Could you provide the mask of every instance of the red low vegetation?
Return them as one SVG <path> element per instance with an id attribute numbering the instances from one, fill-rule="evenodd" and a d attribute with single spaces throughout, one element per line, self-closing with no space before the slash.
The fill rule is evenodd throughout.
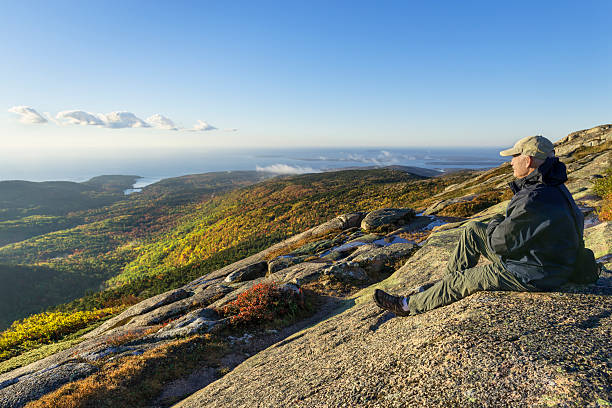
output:
<path id="1" fill-rule="evenodd" d="M 264 321 L 272 322 L 277 319 L 292 318 L 296 315 L 299 309 L 303 307 L 303 296 L 301 290 L 299 294 L 289 290 L 284 290 L 278 285 L 274 283 L 260 283 L 242 293 L 233 301 L 224 306 L 220 312 L 225 316 L 231 316 L 231 323 L 237 325 L 242 325 Z"/>

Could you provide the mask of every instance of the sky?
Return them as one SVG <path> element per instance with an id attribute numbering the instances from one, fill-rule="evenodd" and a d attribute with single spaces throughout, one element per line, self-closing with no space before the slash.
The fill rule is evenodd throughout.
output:
<path id="1" fill-rule="evenodd" d="M 593 1 L 328 1 L 69 1 L 1 1 L 0 10 L 0 158 L 26 151 L 52 156 L 109 154 L 114 151 L 256 147 L 431 146 L 509 146 L 522 137 L 540 133 L 555 141 L 573 131 L 612 122 L 612 1 Z"/>

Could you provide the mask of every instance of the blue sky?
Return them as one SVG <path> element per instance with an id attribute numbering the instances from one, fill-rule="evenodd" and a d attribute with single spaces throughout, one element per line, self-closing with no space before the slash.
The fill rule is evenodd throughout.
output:
<path id="1" fill-rule="evenodd" d="M 612 29 L 608 19 L 612 12 L 612 1 L 439 2 L 279 1 L 188 2 L 134 1 L 76 2 L 58 1 L 1 2 L 0 7 L 0 108 L 0 137 L 5 152 L 38 149 L 47 152 L 149 148 L 348 146 L 505 146 L 526 135 L 542 133 L 555 141 L 572 131 L 612 122 Z M 58 112 L 81 111 L 97 114 L 126 110 L 144 121 L 155 113 L 171 119 L 178 128 L 190 129 L 201 119 L 218 129 L 194 132 L 145 128 L 74 125 L 53 123 Z M 20 123 L 18 115 L 7 111 L 14 106 L 31 106 L 47 123 Z"/>

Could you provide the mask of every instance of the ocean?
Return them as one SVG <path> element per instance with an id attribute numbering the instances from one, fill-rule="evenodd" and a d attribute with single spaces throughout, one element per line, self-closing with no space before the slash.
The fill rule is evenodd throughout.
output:
<path id="1" fill-rule="evenodd" d="M 302 174 L 349 167 L 380 167 L 394 165 L 411 166 L 444 171 L 463 168 L 480 169 L 498 166 L 505 161 L 499 154 L 500 148 L 344 148 L 258 149 L 173 150 L 148 150 L 125 152 L 92 152 L 88 154 L 42 155 L 19 157 L 0 157 L 0 180 L 21 180 L 38 181 L 61 180 L 82 182 L 99 175 L 117 174 L 141 176 L 134 188 L 139 188 L 165 178 L 216 171 L 248 170 L 267 171 L 283 174 Z"/>

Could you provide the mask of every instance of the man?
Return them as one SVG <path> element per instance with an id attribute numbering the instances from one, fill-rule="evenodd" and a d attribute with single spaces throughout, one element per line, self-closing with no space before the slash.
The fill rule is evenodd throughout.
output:
<path id="1" fill-rule="evenodd" d="M 400 316 L 414 315 L 454 302 L 478 291 L 527 291 L 550 290 L 560 286 L 568 281 L 573 269 L 584 228 L 584 219 L 564 184 L 567 180 L 566 167 L 554 155 L 554 146 L 549 140 L 541 136 L 531 136 L 519 140 L 512 148 L 500 152 L 500 156 L 512 156 L 511 162 L 516 180 L 509 184 L 514 194 L 507 208 L 505 216 L 497 214 L 488 225 L 480 222 L 468 222 L 453 255 L 448 263 L 445 278 L 407 297 L 394 296 L 377 289 L 374 294 L 374 299 L 378 306 L 391 311 Z M 476 266 L 481 255 L 490 260 L 490 264 Z"/>

